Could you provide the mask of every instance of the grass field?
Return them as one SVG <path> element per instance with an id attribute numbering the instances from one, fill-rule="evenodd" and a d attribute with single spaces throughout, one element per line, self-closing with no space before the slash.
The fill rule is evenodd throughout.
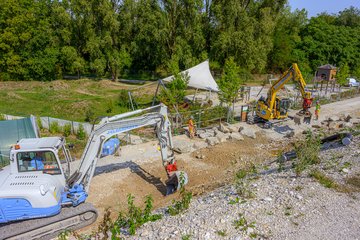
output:
<path id="1" fill-rule="evenodd" d="M 130 90 L 138 103 L 140 108 L 148 106 L 151 102 L 157 86 L 151 82 L 145 86 L 132 85 L 108 80 L 96 80 L 82 79 L 80 80 L 58 80 L 49 82 L 29 81 L 18 81 L 0 82 L 0 114 L 6 114 L 18 116 L 28 116 L 31 114 L 37 116 L 46 116 L 76 121 L 85 121 L 88 112 L 91 111 L 94 117 L 115 115 L 130 110 L 120 104 L 119 96 L 122 89 Z M 254 75 L 251 80 L 245 84 L 249 86 L 259 85 L 266 79 L 267 75 Z M 189 89 L 186 94 L 192 94 L 194 90 Z"/>
<path id="2" fill-rule="evenodd" d="M 119 104 L 119 94 L 122 89 L 129 89 L 136 88 L 137 86 L 104 80 L 97 80 L 60 80 L 49 82 L 26 81 L 22 82 L 0 82 L 0 113 L 21 116 L 27 116 L 31 114 L 37 116 L 47 116 L 77 121 L 85 121 L 87 111 L 92 110 L 94 117 L 101 116 L 112 115 L 128 111 L 128 109 Z M 155 91 L 150 91 L 146 90 L 139 94 L 139 100 L 146 103 L 150 101 Z"/>

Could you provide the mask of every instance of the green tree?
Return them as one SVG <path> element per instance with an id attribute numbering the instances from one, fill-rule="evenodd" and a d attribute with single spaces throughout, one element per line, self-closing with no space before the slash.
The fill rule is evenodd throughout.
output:
<path id="1" fill-rule="evenodd" d="M 360 27 L 352 28 L 345 26 L 341 26 L 337 25 L 337 15 L 329 15 L 324 13 L 316 17 L 311 18 L 309 24 L 301 31 L 302 42 L 298 45 L 297 50 L 302 52 L 307 60 L 309 61 L 310 68 L 315 69 L 319 66 L 328 63 L 339 65 L 348 64 L 350 68 L 354 68 L 360 60 L 360 57 L 357 50 L 360 43 L 360 39 L 354 36 L 360 35 Z"/>
<path id="2" fill-rule="evenodd" d="M 186 92 L 186 91 L 190 77 L 187 73 L 179 73 L 178 60 L 176 59 L 172 59 L 174 60 L 168 62 L 168 67 L 173 74 L 174 72 L 173 77 L 171 82 L 170 82 L 166 85 L 167 89 L 162 92 L 160 97 L 163 98 L 160 100 L 164 101 L 169 104 L 178 106 L 179 103 L 183 103 Z"/>
<path id="3" fill-rule="evenodd" d="M 360 9 L 359 9 L 352 6 L 349 8 L 345 9 L 342 11 L 340 11 L 336 22 L 339 25 L 351 27 L 360 27 Z"/>
<path id="4" fill-rule="evenodd" d="M 4 80 L 9 80 L 13 79 L 20 80 L 46 80 L 55 78 L 56 65 L 58 60 L 59 53 L 57 43 L 54 38 L 54 31 L 52 27 L 50 19 L 53 2 L 44 0 L 35 1 L 27 0 L 20 1 L 10 0 L 0 1 L 0 78 Z"/>
<path id="5" fill-rule="evenodd" d="M 346 64 L 345 64 L 341 66 L 339 72 L 337 74 L 337 82 L 341 87 L 346 85 L 347 83 L 347 78 L 349 77 L 350 69 L 349 71 L 349 66 Z"/>
<path id="6" fill-rule="evenodd" d="M 132 68 L 136 69 L 151 70 L 155 70 L 157 66 L 163 64 L 167 58 L 163 59 L 166 55 L 165 48 L 163 44 L 162 39 L 164 36 L 163 32 L 165 27 L 165 16 L 159 4 L 159 1 L 153 0 L 143 0 L 139 1 L 132 1 L 128 4 L 129 8 L 124 9 L 124 15 L 122 15 L 121 26 L 130 26 L 132 30 L 125 29 L 130 38 L 126 39 L 127 45 L 130 45 L 130 53 L 133 60 Z"/>
<path id="7" fill-rule="evenodd" d="M 222 76 L 218 82 L 219 87 L 221 91 L 220 94 L 220 100 L 225 103 L 229 105 L 234 101 L 238 94 L 240 87 L 243 82 L 239 75 L 240 71 L 240 69 L 235 62 L 233 57 L 228 58 L 225 62 L 224 70 Z"/>
<path id="8" fill-rule="evenodd" d="M 307 61 L 307 59 L 304 59 L 302 54 L 295 50 L 298 44 L 301 44 L 301 40 L 300 33 L 301 29 L 306 25 L 307 21 L 307 14 L 305 10 L 296 10 L 292 13 L 290 7 L 286 7 L 284 11 L 280 13 L 279 19 L 276 25 L 274 33 L 273 42 L 273 47 L 272 51 L 268 54 L 268 69 L 277 72 L 285 72 L 292 63 L 296 62 L 300 64 Z"/>
<path id="9" fill-rule="evenodd" d="M 360 65 L 356 67 L 353 73 L 354 76 L 357 77 L 358 80 L 360 80 Z"/>
<path id="10" fill-rule="evenodd" d="M 267 64 L 268 55 L 273 46 L 273 35 L 277 17 L 279 13 L 285 5 L 286 1 L 261 0 L 259 1 L 238 1 L 234 0 L 226 1 L 218 0 L 212 1 L 211 10 L 211 22 L 216 23 L 213 25 L 212 36 L 211 56 L 222 63 L 229 57 L 234 57 L 235 62 L 240 66 L 248 70 L 253 71 L 260 72 L 264 70 Z"/>
<path id="11" fill-rule="evenodd" d="M 207 59 L 205 36 L 203 30 L 203 1 L 199 0 L 162 0 L 161 4 L 164 10 L 164 28 L 162 32 L 162 39 L 161 37 L 162 45 L 165 50 L 165 63 L 173 59 L 175 55 L 179 62 L 178 63 L 181 69 L 185 69 L 195 65 L 201 61 Z"/>

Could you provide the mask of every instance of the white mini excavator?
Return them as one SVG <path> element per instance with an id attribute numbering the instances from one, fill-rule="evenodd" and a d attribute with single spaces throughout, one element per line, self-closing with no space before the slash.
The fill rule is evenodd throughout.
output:
<path id="1" fill-rule="evenodd" d="M 70 175 L 70 166 L 71 156 L 64 138 L 58 137 L 51 137 L 22 139 L 10 149 L 10 165 L 0 169 L 0 239 L 50 239 L 55 237 L 64 230 L 74 230 L 82 228 L 94 222 L 97 217 L 97 211 L 91 204 L 86 202 L 91 181 L 94 174 L 97 162 L 101 155 L 103 145 L 106 140 L 116 135 L 146 126 L 155 126 L 157 137 L 159 141 L 162 160 L 168 176 L 166 183 L 168 195 L 180 188 L 180 184 L 187 184 L 188 179 L 186 172 L 178 171 L 174 157 L 170 125 L 167 114 L 167 107 L 162 104 L 148 108 L 109 117 L 103 118 L 100 123 L 94 126 L 81 158 L 79 168 Z"/>

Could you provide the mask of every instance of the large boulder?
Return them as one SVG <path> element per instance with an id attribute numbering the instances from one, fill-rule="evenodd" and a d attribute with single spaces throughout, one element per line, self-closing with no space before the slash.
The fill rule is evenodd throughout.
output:
<path id="1" fill-rule="evenodd" d="M 241 126 L 238 128 L 238 132 L 241 132 L 244 128 L 245 127 Z"/>
<path id="2" fill-rule="evenodd" d="M 342 122 L 338 122 L 330 121 L 328 127 L 330 130 L 336 130 L 343 127 L 343 123 Z"/>
<path id="3" fill-rule="evenodd" d="M 234 132 L 230 134 L 230 139 L 237 140 L 237 141 L 244 140 L 244 138 L 241 134 L 237 132 Z"/>
<path id="4" fill-rule="evenodd" d="M 142 138 L 136 135 L 130 135 L 129 142 L 131 145 L 135 145 L 143 143 L 143 140 L 141 139 Z"/>
<path id="5" fill-rule="evenodd" d="M 219 143 L 219 141 L 217 137 L 210 137 L 206 139 L 206 141 L 209 145 L 213 146 Z"/>
<path id="6" fill-rule="evenodd" d="M 205 148 L 209 145 L 204 141 L 198 141 L 200 142 L 195 142 L 192 147 L 194 147 L 192 148 L 196 150 L 200 149 Z"/>
<path id="7" fill-rule="evenodd" d="M 237 133 L 239 130 L 239 128 L 233 125 L 229 125 L 228 128 L 231 134 L 232 133 Z"/>
<path id="8" fill-rule="evenodd" d="M 359 125 L 360 123 L 360 119 L 356 118 L 352 118 L 352 120 L 351 118 L 349 122 L 353 124 L 354 125 Z"/>
<path id="9" fill-rule="evenodd" d="M 185 140 L 176 139 L 174 140 L 173 141 L 173 146 L 175 151 L 181 153 L 186 153 L 191 152 L 192 146 L 194 144 L 189 141 Z"/>
<path id="10" fill-rule="evenodd" d="M 338 116 L 334 115 L 328 118 L 330 119 L 327 119 L 331 122 L 332 121 L 339 121 L 340 119 Z"/>
<path id="11" fill-rule="evenodd" d="M 220 131 L 224 133 L 229 133 L 230 131 L 228 127 L 226 126 L 224 125 L 226 124 L 220 123 L 218 128 L 219 130 Z"/>
<path id="12" fill-rule="evenodd" d="M 215 131 L 212 129 L 203 129 L 203 131 L 202 129 L 200 133 L 198 130 L 197 134 L 198 132 L 198 136 L 202 139 L 205 139 L 209 137 L 214 137 L 215 135 Z"/>
<path id="13" fill-rule="evenodd" d="M 350 122 L 351 118 L 352 119 L 351 115 L 347 114 L 344 119 L 345 122 Z"/>
<path id="14" fill-rule="evenodd" d="M 229 138 L 229 134 L 226 134 L 220 131 L 216 131 L 215 134 L 215 135 L 219 141 L 220 142 L 227 142 L 225 141 Z"/>
<path id="15" fill-rule="evenodd" d="M 241 134 L 250 138 L 251 138 L 255 139 L 256 137 L 256 131 L 250 128 L 244 128 L 241 132 Z"/>
<path id="16" fill-rule="evenodd" d="M 289 130 L 291 131 L 287 131 L 284 136 L 286 138 L 291 138 L 295 136 L 295 131 L 293 130 Z"/>
<path id="17" fill-rule="evenodd" d="M 352 128 L 353 127 L 353 123 L 349 122 L 345 122 L 343 126 L 343 127 L 348 128 Z"/>

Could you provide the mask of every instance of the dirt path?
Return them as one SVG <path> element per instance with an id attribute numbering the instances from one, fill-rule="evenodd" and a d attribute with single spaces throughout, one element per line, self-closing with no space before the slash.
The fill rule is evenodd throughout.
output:
<path id="1" fill-rule="evenodd" d="M 334 115 L 347 114 L 354 114 L 354 112 L 356 116 L 360 116 L 360 97 L 356 97 L 356 98 L 347 99 L 342 101 L 332 103 L 321 106 L 320 117 L 319 121 L 322 121 Z M 294 114 L 298 111 L 291 111 L 291 114 Z M 315 110 L 314 106 L 311 110 L 313 113 Z"/>

